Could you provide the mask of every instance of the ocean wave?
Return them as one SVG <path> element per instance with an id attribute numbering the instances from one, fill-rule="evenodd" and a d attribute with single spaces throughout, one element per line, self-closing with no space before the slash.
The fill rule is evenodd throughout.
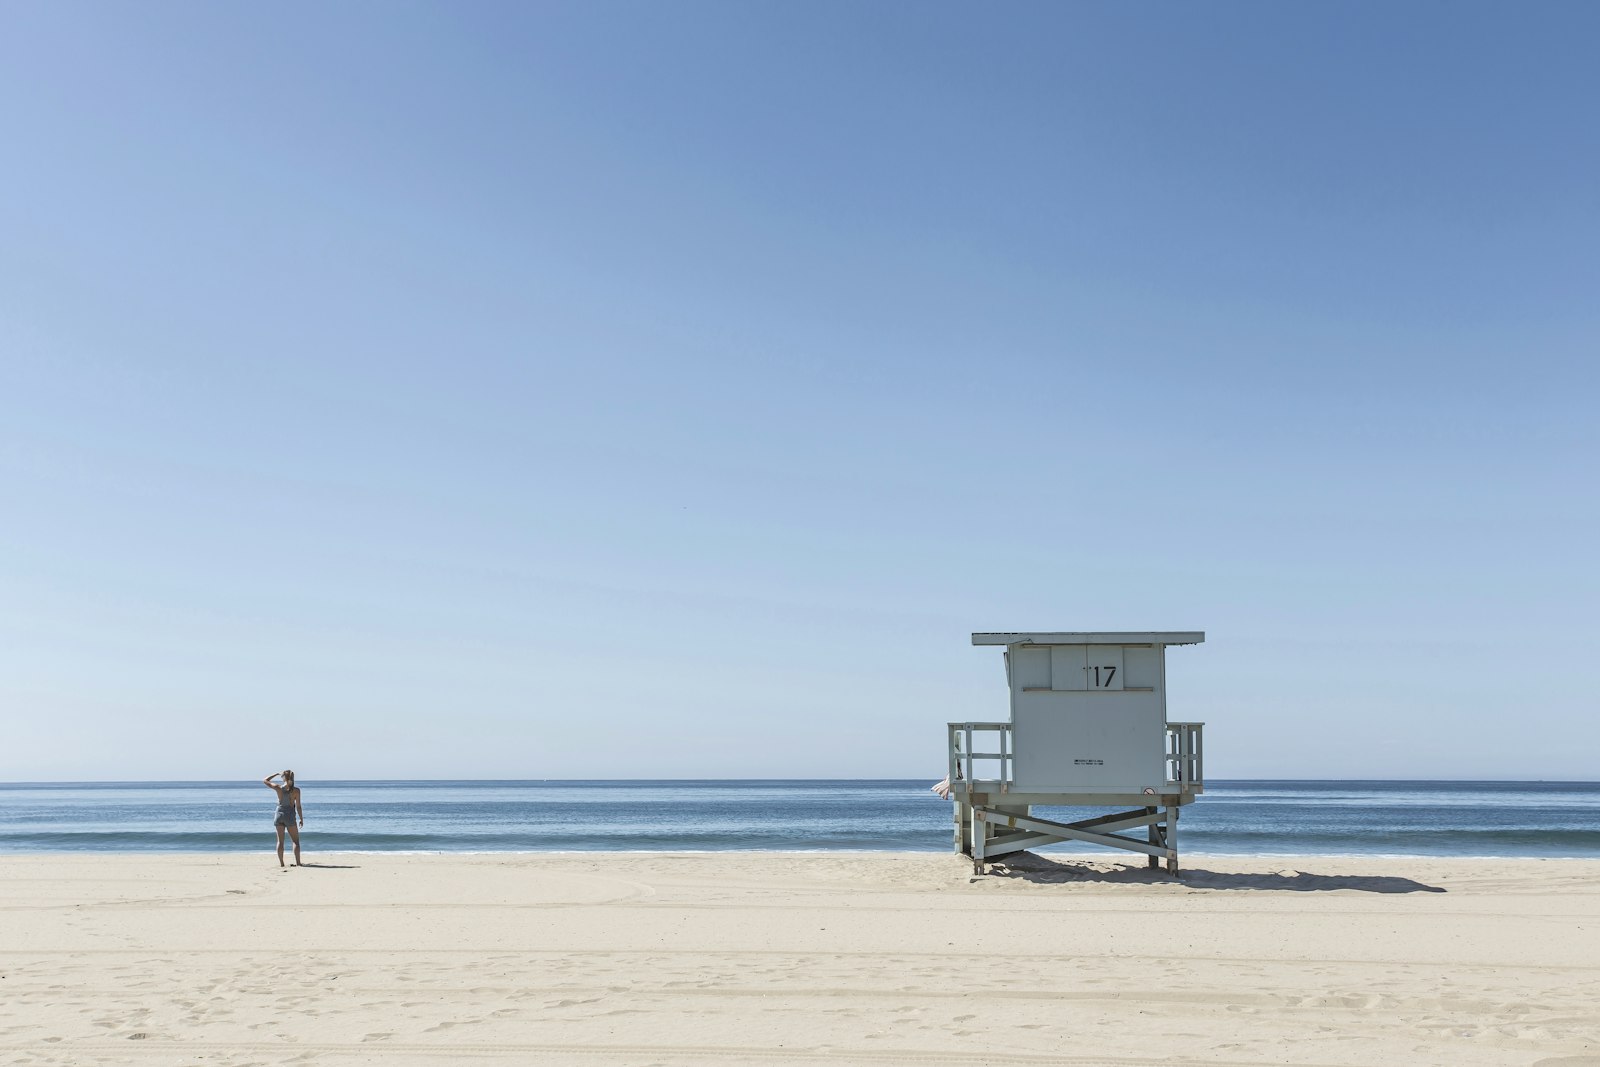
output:
<path id="1" fill-rule="evenodd" d="M 927 782 L 894 782 L 318 783 L 307 787 L 314 823 L 305 830 L 305 847 L 315 852 L 453 853 L 824 851 L 947 851 L 950 847 L 950 805 L 927 792 Z M 1593 810 L 1600 785 L 1575 783 L 1303 782 L 1213 783 L 1197 804 L 1184 808 L 1178 835 L 1184 852 L 1245 855 L 1600 856 L 1600 823 Z M 210 783 L 200 786 L 134 783 L 13 787 L 0 794 L 0 852 L 258 852 L 273 847 L 270 801 L 258 783 Z M 1038 815 L 1070 821 L 1105 809 L 1040 808 Z M 1058 855 L 1075 847 L 1061 844 L 1048 850 Z"/>

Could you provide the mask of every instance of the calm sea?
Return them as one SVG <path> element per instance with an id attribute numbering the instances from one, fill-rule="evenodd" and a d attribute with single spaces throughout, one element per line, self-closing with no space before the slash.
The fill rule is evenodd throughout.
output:
<path id="1" fill-rule="evenodd" d="M 930 794 L 927 781 L 871 780 L 712 781 L 307 781 L 303 782 L 306 848 L 324 851 L 794 850 L 844 849 L 941 851 L 950 848 L 951 805 Z M 1183 813 L 1180 829 L 1184 851 L 1219 854 L 1399 854 L 1453 856 L 1600 857 L 1600 783 L 1223 781 L 1208 783 L 1206 795 Z M 274 795 L 258 783 L 0 783 L 0 852 L 245 851 L 271 847 Z"/>

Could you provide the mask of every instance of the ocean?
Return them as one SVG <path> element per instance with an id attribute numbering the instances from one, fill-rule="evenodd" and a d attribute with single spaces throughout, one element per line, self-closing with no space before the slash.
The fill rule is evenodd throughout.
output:
<path id="1" fill-rule="evenodd" d="M 303 842 L 308 851 L 523 852 L 557 851 L 886 850 L 944 851 L 951 847 L 951 805 L 933 796 L 924 780 L 646 781 L 305 781 L 301 783 L 306 817 Z M 1387 781 L 1217 781 L 1181 815 L 1179 844 L 1185 854 L 1254 855 L 1308 854 L 1521 857 L 1600 857 L 1600 783 Z M 0 853 L 261 851 L 272 848 L 274 795 L 257 782 L 150 782 L 146 783 L 0 783 Z M 1069 815 L 1068 809 L 1037 809 L 1048 818 Z M 1064 844 L 1041 851 L 1094 851 Z"/>

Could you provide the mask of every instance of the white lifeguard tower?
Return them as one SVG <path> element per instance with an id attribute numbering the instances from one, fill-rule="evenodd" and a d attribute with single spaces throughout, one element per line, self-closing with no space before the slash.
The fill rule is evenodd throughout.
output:
<path id="1" fill-rule="evenodd" d="M 1167 722 L 1165 654 L 1167 646 L 1203 643 L 1203 632 L 1097 633 L 1039 632 L 1031 633 L 973 633 L 974 646 L 1003 646 L 1010 697 L 1010 721 L 948 724 L 949 782 L 954 809 L 956 851 L 969 854 L 979 875 L 987 861 L 1037 845 L 1073 841 L 1145 853 L 1153 869 L 1164 859 L 1168 873 L 1178 873 L 1177 826 L 1179 810 L 1203 792 L 1201 722 Z M 1032 816 L 1034 805 L 1131 808 L 1067 824 Z M 1120 833 L 1145 826 L 1144 842 Z"/>

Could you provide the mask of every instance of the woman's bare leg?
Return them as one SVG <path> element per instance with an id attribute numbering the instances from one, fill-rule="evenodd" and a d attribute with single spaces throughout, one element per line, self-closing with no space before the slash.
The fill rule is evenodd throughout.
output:
<path id="1" fill-rule="evenodd" d="M 279 825 L 275 825 L 276 839 L 276 850 L 277 858 L 281 868 L 284 866 L 284 827 Z M 298 841 L 296 838 L 296 849 L 298 849 Z"/>
<path id="2" fill-rule="evenodd" d="M 294 865 L 301 865 L 301 852 L 300 837 L 297 826 L 292 822 L 288 825 L 288 831 L 293 841 Z M 280 837 L 280 853 L 281 851 L 281 835 Z"/>

